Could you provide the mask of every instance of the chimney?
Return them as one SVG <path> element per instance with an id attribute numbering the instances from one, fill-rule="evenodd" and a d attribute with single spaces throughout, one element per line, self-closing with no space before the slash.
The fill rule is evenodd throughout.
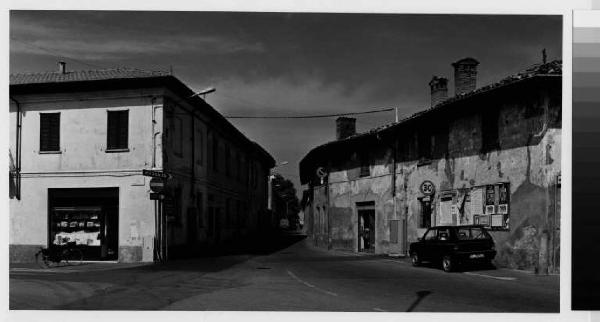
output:
<path id="1" fill-rule="evenodd" d="M 63 61 L 59 62 L 58 63 L 59 69 L 59 73 L 64 74 L 66 74 L 66 62 L 61 62 Z"/>
<path id="2" fill-rule="evenodd" d="M 431 91 L 431 107 L 433 107 L 439 103 L 443 101 L 448 98 L 447 78 L 434 76 L 429 84 Z"/>
<path id="3" fill-rule="evenodd" d="M 452 64 L 454 68 L 455 95 L 459 95 L 475 90 L 476 86 L 477 66 L 479 62 L 473 58 L 467 57 L 469 58 L 464 58 Z"/>
<path id="4" fill-rule="evenodd" d="M 338 117 L 336 120 L 336 138 L 337 140 L 341 140 L 356 134 L 356 120 L 355 118 L 343 117 Z"/>

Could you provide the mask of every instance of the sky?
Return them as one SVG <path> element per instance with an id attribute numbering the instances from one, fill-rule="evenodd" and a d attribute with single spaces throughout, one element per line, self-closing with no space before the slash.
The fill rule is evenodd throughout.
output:
<path id="1" fill-rule="evenodd" d="M 153 70 L 169 70 L 195 91 L 213 86 L 217 91 L 206 96 L 206 101 L 224 115 L 267 116 L 289 116 L 357 112 L 392 107 L 397 107 L 400 119 L 430 106 L 429 82 L 434 75 L 449 78 L 449 95 L 453 95 L 453 72 L 451 63 L 465 57 L 473 57 L 479 61 L 477 86 L 489 84 L 542 61 L 542 49 L 546 49 L 549 61 L 562 57 L 562 16 L 481 15 L 288 13 L 103 11 L 12 11 L 10 15 L 10 73 L 55 71 L 58 61 L 67 61 L 67 70 L 84 70 L 129 67 Z M 300 194 L 298 163 L 312 148 L 335 139 L 335 118 L 297 120 L 249 119 L 231 119 L 232 124 L 271 153 L 277 162 L 289 162 L 273 170 L 293 181 Z M 361 132 L 394 121 L 394 111 L 357 116 L 357 131 Z"/>

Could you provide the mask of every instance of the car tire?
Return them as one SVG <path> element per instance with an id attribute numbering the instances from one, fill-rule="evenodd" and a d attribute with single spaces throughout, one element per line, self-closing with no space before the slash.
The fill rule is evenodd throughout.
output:
<path id="1" fill-rule="evenodd" d="M 454 271 L 456 262 L 452 259 L 452 257 L 448 255 L 444 255 L 442 259 L 442 269 L 446 272 L 450 272 Z"/>
<path id="2" fill-rule="evenodd" d="M 413 252 L 411 255 L 411 261 L 412 265 L 416 267 L 421 265 L 421 262 L 420 257 L 419 257 L 417 252 Z"/>

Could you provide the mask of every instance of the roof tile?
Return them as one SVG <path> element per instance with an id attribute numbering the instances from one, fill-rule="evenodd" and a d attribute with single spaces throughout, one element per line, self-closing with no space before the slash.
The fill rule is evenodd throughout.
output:
<path id="1" fill-rule="evenodd" d="M 127 68 L 118 68 L 114 69 L 78 71 L 69 71 L 65 73 L 54 72 L 10 74 L 10 85 L 40 84 L 45 83 L 58 83 L 69 82 L 92 81 L 116 79 L 143 78 L 165 76 L 169 76 L 170 72 L 160 71 L 151 71 L 139 69 Z"/>

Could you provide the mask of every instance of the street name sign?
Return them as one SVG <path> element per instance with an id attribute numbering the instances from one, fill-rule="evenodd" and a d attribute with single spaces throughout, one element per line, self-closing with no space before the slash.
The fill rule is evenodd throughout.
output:
<path id="1" fill-rule="evenodd" d="M 143 169 L 142 172 L 143 175 L 146 176 L 154 177 L 159 178 L 166 179 L 170 178 L 170 175 L 161 171 L 151 170 Z"/>

